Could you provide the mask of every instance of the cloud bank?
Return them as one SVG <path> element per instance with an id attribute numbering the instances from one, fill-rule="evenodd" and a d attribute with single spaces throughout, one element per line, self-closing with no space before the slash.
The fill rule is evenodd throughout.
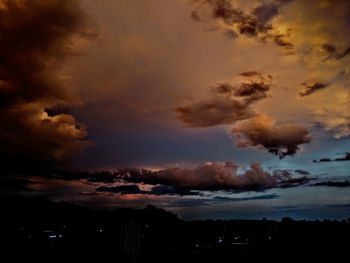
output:
<path id="1" fill-rule="evenodd" d="M 305 176 L 294 176 L 290 173 L 286 173 L 282 171 L 269 172 L 264 170 L 259 163 L 252 163 L 250 168 L 241 173 L 238 170 L 238 166 L 231 162 L 222 163 L 220 162 L 211 162 L 192 168 L 171 168 L 162 170 L 155 172 L 138 172 L 134 169 L 132 173 L 118 173 L 114 177 L 129 182 L 144 183 L 154 185 L 160 184 L 192 190 L 221 190 L 254 191 L 272 188 L 283 187 L 290 187 L 304 184 L 310 180 Z"/>

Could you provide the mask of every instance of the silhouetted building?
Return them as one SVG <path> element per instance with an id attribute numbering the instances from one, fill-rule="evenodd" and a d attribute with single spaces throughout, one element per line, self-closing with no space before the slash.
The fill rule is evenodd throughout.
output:
<path id="1" fill-rule="evenodd" d="M 143 225 L 140 221 L 134 220 L 127 220 L 122 224 L 121 235 L 121 248 L 123 253 L 125 257 L 132 259 L 135 259 L 139 257 L 141 252 L 141 245 L 143 236 L 142 229 L 143 229 L 142 225 Z"/>

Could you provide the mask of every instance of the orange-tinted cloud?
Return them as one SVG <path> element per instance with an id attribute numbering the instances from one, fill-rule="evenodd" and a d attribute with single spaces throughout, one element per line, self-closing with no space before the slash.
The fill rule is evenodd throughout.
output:
<path id="1" fill-rule="evenodd" d="M 250 38 L 254 38 L 260 41 L 272 40 L 274 43 L 290 52 L 295 47 L 292 43 L 286 40 L 288 33 L 281 33 L 274 28 L 272 21 L 279 13 L 281 8 L 288 3 L 292 1 L 290 0 L 282 1 L 278 0 L 262 1 L 258 2 L 251 10 L 246 11 L 236 6 L 234 2 L 230 0 L 198 0 L 198 5 L 195 10 L 191 13 L 191 16 L 195 21 L 213 24 L 215 28 L 222 30 L 226 36 L 233 38 L 240 36 L 245 36 Z"/>
<path id="2" fill-rule="evenodd" d="M 326 88 L 329 85 L 323 83 L 311 81 L 306 81 L 308 82 L 303 82 L 299 91 L 299 95 L 302 96 L 306 96 L 310 95 L 319 90 Z"/>
<path id="3" fill-rule="evenodd" d="M 59 104 L 73 105 L 78 99 L 70 92 L 70 88 L 64 74 L 60 73 L 59 64 L 63 58 L 74 53 L 74 45 L 77 39 L 91 36 L 88 18 L 81 8 L 79 0 L 50 0 L 46 1 L 36 0 L 0 0 L 0 7 L 0 99 L 0 141 L 1 145 L 0 154 L 2 161 L 10 165 L 11 161 L 24 162 L 28 164 L 44 161 L 50 163 L 63 160 L 71 153 L 80 148 L 85 144 L 83 140 L 86 135 L 85 127 L 78 124 L 72 115 L 64 113 L 49 115 L 45 112 L 45 108 L 51 108 Z"/>
<path id="4" fill-rule="evenodd" d="M 202 100 L 196 101 L 189 105 L 178 107 L 176 111 L 180 120 L 189 126 L 194 127 L 209 127 L 224 124 L 231 124 L 237 121 L 249 118 L 256 114 L 251 107 L 252 104 L 267 97 L 267 93 L 271 86 L 271 76 L 266 76 L 263 74 L 255 72 L 244 72 L 239 74 L 244 78 L 242 82 L 236 85 L 228 83 L 220 83 L 211 88 L 211 97 Z"/>
<path id="5" fill-rule="evenodd" d="M 180 120 L 192 127 L 209 127 L 224 124 L 232 124 L 234 125 L 231 131 L 238 147 L 245 148 L 250 147 L 265 148 L 271 153 L 276 155 L 281 159 L 287 156 L 293 155 L 299 151 L 300 145 L 308 143 L 312 140 L 308 130 L 303 127 L 295 125 L 276 125 L 272 119 L 253 110 L 252 105 L 261 100 L 267 98 L 267 93 L 272 86 L 271 81 L 273 77 L 269 75 L 265 75 L 255 71 L 247 71 L 238 74 L 245 79 L 238 85 L 233 85 L 229 83 L 222 83 L 217 85 L 212 88 L 212 97 L 205 100 L 199 101 L 187 106 L 176 109 Z M 316 90 L 313 90 L 308 93 L 310 94 Z"/>
<path id="6" fill-rule="evenodd" d="M 231 131 L 235 139 L 236 145 L 243 148 L 252 147 L 263 148 L 276 155 L 281 159 L 289 155 L 293 155 L 299 151 L 302 144 L 306 144 L 311 141 L 311 137 L 307 129 L 303 127 L 294 125 L 277 125 L 268 117 L 264 115 L 260 115 L 258 116 L 234 125 Z"/>

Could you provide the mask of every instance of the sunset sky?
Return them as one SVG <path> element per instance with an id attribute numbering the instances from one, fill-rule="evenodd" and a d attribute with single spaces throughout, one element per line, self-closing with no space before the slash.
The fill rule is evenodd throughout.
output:
<path id="1" fill-rule="evenodd" d="M 56 201 L 64 200 L 97 208 L 142 207 L 150 203 L 167 209 L 186 219 L 201 218 L 278 218 L 289 216 L 300 219 L 347 218 L 350 213 L 350 2 L 346 0 L 84 0 L 0 0 L 0 151 L 1 165 L 6 172 L 4 188 L 17 183 L 20 187 L 0 191 L 30 195 L 42 195 Z M 108 180 L 94 171 L 117 171 L 128 166 L 133 172 L 116 173 Z M 73 177 L 76 171 L 91 171 L 88 175 Z M 73 176 L 59 175 L 62 170 L 74 171 Z"/>

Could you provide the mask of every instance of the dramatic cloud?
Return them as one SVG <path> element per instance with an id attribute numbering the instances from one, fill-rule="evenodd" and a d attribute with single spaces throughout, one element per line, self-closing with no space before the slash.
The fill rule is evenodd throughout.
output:
<path id="1" fill-rule="evenodd" d="M 117 175 L 117 178 L 123 179 L 124 181 L 151 184 L 155 185 L 159 184 L 164 185 L 168 185 L 182 189 L 197 190 L 236 190 L 241 191 L 260 190 L 278 187 L 290 187 L 304 184 L 310 179 L 306 177 L 295 177 L 290 173 L 285 173 L 281 171 L 276 171 L 272 173 L 263 170 L 263 169 L 259 163 L 252 163 L 249 169 L 241 173 L 238 172 L 238 166 L 231 162 L 221 163 L 212 162 L 214 163 L 207 163 L 194 168 L 171 168 L 155 172 L 145 173 L 141 172 L 139 173 L 133 172 L 133 175 L 127 173 Z"/>
<path id="2" fill-rule="evenodd" d="M 350 136 L 349 113 L 348 107 L 349 103 L 349 75 L 348 70 L 349 66 L 350 24 L 349 16 L 350 2 L 346 0 L 332 1 L 317 1 L 313 2 L 300 0 L 296 0 L 283 10 L 283 15 L 279 16 L 276 26 L 283 28 L 293 28 L 289 35 L 286 39 L 294 44 L 295 58 L 305 64 L 305 75 L 302 80 L 311 78 L 314 80 L 304 83 L 299 91 L 300 96 L 304 96 L 304 106 L 313 112 L 314 121 L 323 126 L 325 130 L 336 138 L 342 138 Z M 312 94 L 314 96 L 306 96 Z"/>
<path id="3" fill-rule="evenodd" d="M 290 77 L 286 83 L 295 82 L 292 78 L 302 80 L 311 75 L 316 80 L 304 82 L 298 92 L 302 98 L 322 90 L 330 89 L 329 93 L 322 92 L 320 96 L 332 100 L 332 103 L 320 101 L 318 97 L 302 106 L 308 108 L 314 119 L 337 138 L 349 137 L 350 131 L 348 107 L 349 103 L 349 76 L 334 81 L 333 77 L 349 68 L 350 40 L 350 23 L 349 16 L 350 2 L 346 0 L 334 1 L 317 1 L 313 2 L 300 0 L 288 1 L 275 1 L 271 0 L 246 2 L 225 0 L 201 0 L 203 1 L 194 1 L 198 4 L 191 17 L 205 25 L 210 25 L 210 29 L 223 31 L 226 36 L 233 38 L 244 36 L 262 41 L 261 50 L 268 45 L 272 51 L 274 48 L 269 42 L 273 42 L 283 49 L 289 56 L 284 58 L 280 57 L 280 65 L 286 62 L 290 65 L 294 64 L 296 68 L 301 68 L 294 77 Z M 249 44 L 244 39 L 236 42 Z M 254 50 L 258 45 L 253 44 Z M 280 69 L 274 69 L 281 73 Z M 304 76 L 303 72 L 308 72 Z"/>
<path id="4" fill-rule="evenodd" d="M 80 181 L 93 186 L 98 186 L 97 190 L 102 191 L 120 193 L 134 193 L 160 195 L 198 195 L 199 193 L 192 190 L 237 190 L 242 191 L 259 190 L 278 187 L 283 188 L 303 185 L 314 178 L 309 177 L 309 172 L 302 170 L 282 170 L 264 171 L 259 163 L 252 163 L 249 168 L 240 167 L 231 162 L 209 162 L 192 168 L 169 168 L 155 171 L 139 168 L 120 168 L 113 171 L 77 172 L 57 172 L 49 177 L 59 181 Z"/>
<path id="5" fill-rule="evenodd" d="M 48 163 L 64 160 L 68 155 L 84 146 L 86 133 L 84 126 L 78 124 L 73 116 L 65 113 L 50 114 L 50 109 L 62 104 L 72 105 L 78 100 L 70 91 L 66 76 L 61 71 L 59 65 L 61 59 L 75 52 L 74 47 L 78 40 L 90 36 L 87 16 L 81 9 L 79 0 L 51 0 L 47 1 L 35 0 L 0 0 L 0 7 L 0 107 L 0 156 L 2 163 L 10 165 L 11 161 L 15 159 L 23 165 L 22 161 L 28 164 L 44 161 Z"/>
<path id="6" fill-rule="evenodd" d="M 313 93 L 325 88 L 329 85 L 327 84 L 321 83 L 319 82 L 309 81 L 307 82 L 303 82 L 299 91 L 299 95 L 302 96 L 307 96 L 313 94 Z"/>
<path id="7" fill-rule="evenodd" d="M 275 183 L 275 179 L 268 173 L 262 170 L 259 164 L 253 164 L 250 171 L 245 172 L 241 177 L 237 173 L 237 166 L 231 163 L 219 164 L 221 163 L 208 163 L 193 169 L 175 168 L 161 171 L 153 176 L 166 184 L 172 184 L 187 188 L 192 188 L 205 190 L 220 189 L 260 189 L 269 188 Z"/>
<path id="8" fill-rule="evenodd" d="M 240 74 L 243 79 L 242 82 L 236 85 L 228 83 L 221 83 L 211 88 L 211 97 L 194 102 L 190 105 L 179 107 L 176 109 L 179 119 L 187 125 L 193 127 L 209 127 L 224 124 L 231 124 L 237 121 L 247 119 L 257 114 L 251 109 L 251 105 L 267 97 L 267 93 L 272 85 L 271 82 L 272 77 L 261 73 L 249 71 Z"/>
<path id="9" fill-rule="evenodd" d="M 281 159 L 289 155 L 293 155 L 300 150 L 300 145 L 311 142 L 311 137 L 307 129 L 294 125 L 277 125 L 270 118 L 265 115 L 260 115 L 251 119 L 235 124 L 231 131 L 231 132 L 235 139 L 236 145 L 243 148 L 252 147 L 263 148 L 276 155 Z"/>
<path id="10" fill-rule="evenodd" d="M 267 93 L 271 87 L 271 81 L 273 77 L 269 75 L 264 75 L 255 71 L 246 71 L 239 74 L 244 79 L 240 84 L 236 85 L 228 83 L 221 83 L 211 88 L 212 96 L 213 97 L 195 102 L 191 105 L 177 108 L 177 112 L 180 119 L 186 124 L 192 127 L 209 127 L 224 124 L 232 124 L 234 125 L 231 131 L 237 146 L 242 148 L 251 147 L 264 148 L 276 155 L 281 159 L 289 155 L 293 155 L 300 150 L 300 145 L 311 142 L 311 137 L 307 129 L 303 127 L 294 125 L 277 125 L 268 116 L 259 114 L 252 109 L 251 105 L 263 99 L 267 98 Z"/>
<path id="11" fill-rule="evenodd" d="M 288 30 L 285 34 L 280 32 L 274 28 L 272 21 L 279 13 L 280 8 L 291 1 L 276 1 L 272 0 L 268 1 L 261 1 L 249 11 L 245 11 L 235 6 L 232 0 L 198 0 L 199 3 L 196 9 L 191 13 L 191 17 L 196 21 L 212 24 L 217 28 L 223 30 L 226 36 L 234 38 L 240 35 L 256 39 L 260 41 L 265 41 L 269 39 L 273 41 L 278 45 L 289 51 L 293 49 L 293 44 L 289 42 L 284 38 L 288 36 Z"/>

